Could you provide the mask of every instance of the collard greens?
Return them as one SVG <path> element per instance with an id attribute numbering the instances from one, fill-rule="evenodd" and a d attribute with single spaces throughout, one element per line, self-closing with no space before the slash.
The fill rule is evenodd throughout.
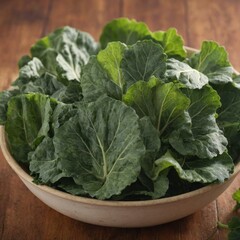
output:
<path id="1" fill-rule="evenodd" d="M 234 72 L 225 49 L 212 41 L 203 42 L 201 50 L 188 56 L 183 44 L 183 39 L 175 29 L 153 32 L 144 23 L 120 17 L 108 23 L 104 28 L 98 43 L 87 33 L 68 27 L 58 29 L 36 42 L 31 49 L 31 55 L 22 57 L 19 62 L 19 76 L 13 84 L 13 88 L 0 93 L 0 124 L 4 125 L 10 151 L 15 159 L 28 167 L 30 173 L 37 184 L 45 184 L 72 194 L 100 199 L 123 200 L 155 199 L 187 192 L 211 183 L 222 182 L 230 176 L 238 159 L 238 146 L 240 146 L 240 112 L 237 107 L 240 101 L 239 78 Z"/>

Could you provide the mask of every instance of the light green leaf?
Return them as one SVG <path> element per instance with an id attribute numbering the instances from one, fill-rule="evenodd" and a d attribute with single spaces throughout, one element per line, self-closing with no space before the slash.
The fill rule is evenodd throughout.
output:
<path id="1" fill-rule="evenodd" d="M 167 79 L 167 81 L 172 80 L 178 80 L 188 88 L 193 89 L 200 89 L 205 85 L 208 83 L 208 77 L 195 69 L 191 68 L 188 64 L 184 63 L 172 58 L 167 60 L 167 69 L 165 75 Z"/>
<path id="2" fill-rule="evenodd" d="M 140 158 L 144 155 L 145 151 L 144 145 L 141 139 L 140 127 L 138 123 L 138 117 L 132 108 L 128 107 L 123 103 L 119 101 L 104 97 L 95 102 L 87 104 L 83 103 L 78 105 L 78 114 L 57 129 L 54 139 L 54 145 L 56 149 L 56 153 L 61 160 L 61 167 L 63 171 L 72 176 L 77 184 L 83 186 L 83 189 L 93 197 L 101 199 L 107 199 L 114 195 L 120 194 L 122 190 L 132 183 L 136 181 L 140 171 Z"/>
<path id="3" fill-rule="evenodd" d="M 169 56 L 167 57 L 182 58 L 186 58 L 186 50 L 184 49 L 183 38 L 179 35 L 177 34 L 177 30 L 174 28 L 170 28 L 166 31 L 160 31 L 154 32 L 150 35 L 156 40 L 159 41 L 163 48 L 165 53 Z"/>
<path id="4" fill-rule="evenodd" d="M 183 115 L 184 115 L 187 108 L 189 107 L 190 101 L 179 89 L 176 84 L 172 83 L 166 83 L 164 84 L 159 84 L 156 88 L 153 94 L 153 103 L 156 116 L 156 121 L 155 125 L 158 130 L 159 130 L 161 136 L 165 131 L 167 135 L 173 127 L 173 129 L 174 129 L 178 127 L 179 123 L 181 126 Z"/>
<path id="5" fill-rule="evenodd" d="M 221 105 L 220 98 L 216 91 L 209 86 L 204 86 L 201 90 L 196 89 L 192 90 L 188 89 L 181 89 L 191 101 L 186 117 L 186 121 L 177 129 L 173 131 L 169 139 L 170 144 L 182 155 L 188 155 L 197 156 L 200 158 L 212 158 L 218 155 L 223 153 L 226 149 L 227 144 L 227 140 L 224 136 L 222 132 L 217 125 L 215 116 L 217 110 Z"/>
<path id="6" fill-rule="evenodd" d="M 106 24 L 100 37 L 100 42 L 103 49 L 106 47 L 109 42 L 118 41 L 119 41 L 128 45 L 131 45 L 135 43 L 139 40 L 143 40 L 146 36 L 150 35 L 150 32 L 146 24 L 142 22 L 138 22 L 134 20 L 130 20 L 126 18 L 119 18 L 113 20 Z"/>
<path id="7" fill-rule="evenodd" d="M 190 66 L 194 68 L 208 76 L 210 82 L 214 84 L 223 84 L 228 82 L 232 82 L 232 79 L 233 69 L 230 63 L 229 62 L 228 55 L 224 47 L 223 47 L 219 45 L 215 42 L 209 41 L 204 41 L 202 44 L 200 52 L 193 55 L 189 60 L 189 62 Z"/>
<path id="8" fill-rule="evenodd" d="M 127 48 L 126 45 L 119 42 L 111 42 L 113 43 L 109 43 L 105 49 L 99 52 L 98 56 L 97 54 L 97 59 L 100 64 L 107 72 L 112 81 L 116 84 L 122 89 L 123 89 L 124 84 L 124 80 L 122 74 L 122 70 L 120 66 L 123 56 L 125 49 Z"/>
<path id="9" fill-rule="evenodd" d="M 166 57 L 161 46 L 149 40 L 144 40 L 137 43 L 131 46 L 124 52 L 124 56 L 121 63 L 121 66 L 126 85 L 126 89 L 136 82 L 140 80 L 147 81 L 153 76 L 158 77 L 158 78 L 162 77 L 166 70 Z"/>
<path id="10" fill-rule="evenodd" d="M 110 97 L 117 99 L 122 99 L 122 90 L 118 85 L 113 82 L 106 71 L 105 71 L 97 60 L 96 56 L 92 56 L 89 61 L 87 65 L 84 68 L 82 77 L 81 82 L 82 91 L 85 101 L 93 101 L 97 99 L 101 96 L 103 95 L 107 95 Z"/>
<path id="11" fill-rule="evenodd" d="M 126 93 L 123 97 L 123 101 L 128 105 L 134 108 L 137 113 L 140 117 L 149 116 L 153 124 L 154 123 L 156 122 L 156 116 L 154 108 L 153 97 L 153 89 L 152 89 L 157 83 L 157 79 L 154 80 L 156 81 L 143 82 L 145 81 L 139 81 L 134 84 L 128 89 Z"/>
<path id="12" fill-rule="evenodd" d="M 20 95 L 11 98 L 8 104 L 7 121 L 5 127 L 6 132 L 10 150 L 14 158 L 18 161 L 25 162 L 29 161 L 28 160 L 27 156 L 29 152 L 34 150 L 41 142 L 43 138 L 47 136 L 50 128 L 49 124 L 52 111 L 56 103 L 47 96 L 45 95 L 32 93 L 30 94 Z"/>

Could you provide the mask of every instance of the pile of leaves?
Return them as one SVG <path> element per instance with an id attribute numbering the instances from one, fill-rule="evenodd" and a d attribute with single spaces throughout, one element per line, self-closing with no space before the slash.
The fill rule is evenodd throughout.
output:
<path id="1" fill-rule="evenodd" d="M 98 43 L 87 33 L 68 27 L 58 29 L 36 42 L 31 49 L 31 55 L 22 57 L 19 62 L 19 75 L 11 89 L 0 93 L 0 123 L 4 125 L 10 152 L 16 160 L 28 168 L 36 183 L 45 184 L 72 194 L 100 199 L 121 200 L 130 200 L 155 199 L 185 193 L 212 183 L 222 182 L 229 178 L 237 161 L 240 138 L 240 76 L 236 75 L 229 61 L 226 50 L 213 41 L 204 41 L 199 52 L 194 53 L 185 49 L 182 37 L 178 35 L 175 29 L 164 31 L 151 32 L 144 23 L 123 18 L 110 21 L 104 28 Z"/>

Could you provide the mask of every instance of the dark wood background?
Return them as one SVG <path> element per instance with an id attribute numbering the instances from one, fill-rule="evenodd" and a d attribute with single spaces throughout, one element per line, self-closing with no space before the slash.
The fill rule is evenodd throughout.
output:
<path id="1" fill-rule="evenodd" d="M 123 16 L 145 21 L 152 30 L 164 30 L 170 27 L 175 27 L 184 38 L 187 46 L 198 48 L 203 40 L 214 40 L 225 46 L 229 53 L 230 60 L 235 68 L 240 70 L 240 0 L 234 0 L 151 0 L 38 0 L 0 0 L 0 90 L 6 89 L 16 77 L 17 71 L 17 61 L 23 54 L 28 54 L 30 46 L 39 38 L 60 26 L 69 25 L 89 32 L 98 40 L 102 28 L 106 22 L 114 18 Z M 45 205 L 30 193 L 6 163 L 0 150 L 0 239 L 9 240 L 47 240 L 58 239 L 103 240 L 131 240 L 164 239 L 173 240 L 207 240 L 216 229 L 216 224 L 218 220 L 225 222 L 231 217 L 231 210 L 234 204 L 230 194 L 240 186 L 240 177 L 234 182 L 230 188 L 215 201 L 196 213 L 188 217 L 168 224 L 142 229 L 120 229 L 95 226 L 75 221 L 56 212 Z M 226 230 L 217 230 L 215 235 L 210 239 L 219 240 L 227 239 Z"/>

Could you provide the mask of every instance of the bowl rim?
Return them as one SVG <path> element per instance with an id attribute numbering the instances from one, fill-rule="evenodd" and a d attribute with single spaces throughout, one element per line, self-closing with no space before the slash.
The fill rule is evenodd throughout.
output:
<path id="1" fill-rule="evenodd" d="M 137 207 L 141 206 L 144 207 L 162 204 L 167 204 L 186 199 L 194 197 L 212 190 L 214 188 L 220 187 L 222 185 L 235 178 L 240 171 L 240 162 L 235 166 L 233 174 L 227 180 L 222 183 L 215 183 L 198 189 L 193 191 L 178 195 L 164 198 L 151 200 L 129 201 L 124 201 L 102 200 L 96 199 L 78 196 L 72 195 L 69 193 L 58 190 L 45 185 L 38 185 L 33 182 L 33 178 L 25 171 L 23 169 L 15 160 L 10 153 L 8 149 L 5 133 L 5 129 L 4 126 L 0 126 L 0 145 L 4 156 L 7 162 L 17 175 L 23 180 L 29 183 L 33 186 L 41 190 L 60 198 L 62 198 L 79 203 L 91 205 L 95 205 L 109 207 Z"/>

